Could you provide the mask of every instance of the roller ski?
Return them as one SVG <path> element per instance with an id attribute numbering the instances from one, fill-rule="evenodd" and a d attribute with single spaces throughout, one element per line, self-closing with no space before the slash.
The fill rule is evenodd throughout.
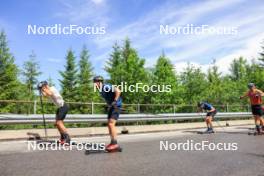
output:
<path id="1" fill-rule="evenodd" d="M 38 140 L 37 142 L 38 144 L 42 144 L 47 146 L 51 144 L 54 144 L 64 146 L 62 145 L 66 146 L 75 145 L 77 144 L 75 142 L 71 142 L 71 140 L 69 136 L 69 135 L 66 134 L 62 136 L 61 137 L 59 140 L 47 140 L 49 139 L 43 140 Z"/>
<path id="2" fill-rule="evenodd" d="M 30 141 L 37 141 L 42 139 L 38 133 L 27 132 L 29 142 Z"/>
<path id="3" fill-rule="evenodd" d="M 248 135 L 254 135 L 252 136 L 263 135 L 264 134 L 263 130 L 263 126 L 262 128 L 258 128 L 258 127 L 254 129 L 256 130 L 252 132 L 248 132 Z M 260 129 L 261 129 L 261 130 L 260 131 Z"/>
<path id="4" fill-rule="evenodd" d="M 122 152 L 123 149 L 117 144 L 110 144 L 108 145 L 107 145 L 105 149 L 91 150 L 86 150 L 85 153 L 87 155 L 93 153 L 111 153 L 118 152 Z"/>
<path id="5" fill-rule="evenodd" d="M 211 134 L 215 133 L 213 129 L 212 128 L 208 128 L 206 131 L 200 132 L 196 132 L 199 134 Z"/>
<path id="6" fill-rule="evenodd" d="M 258 136 L 259 135 L 263 135 L 264 133 L 264 132 L 260 132 L 254 131 L 256 132 L 248 132 L 248 135 Z"/>

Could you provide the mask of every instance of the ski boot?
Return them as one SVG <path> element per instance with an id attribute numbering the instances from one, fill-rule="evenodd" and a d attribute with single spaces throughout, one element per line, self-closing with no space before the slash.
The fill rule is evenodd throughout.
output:
<path id="1" fill-rule="evenodd" d="M 107 145 L 107 146 L 105 150 L 108 152 L 115 152 L 120 150 L 121 149 L 119 145 L 117 144 L 111 144 Z"/>

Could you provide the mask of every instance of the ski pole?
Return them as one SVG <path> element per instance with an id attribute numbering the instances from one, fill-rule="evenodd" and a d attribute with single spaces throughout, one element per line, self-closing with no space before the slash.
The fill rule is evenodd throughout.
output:
<path id="1" fill-rule="evenodd" d="M 225 128 L 222 126 L 217 118 L 215 118 L 215 120 L 218 125 L 218 126 L 222 128 L 224 132 L 226 132 Z"/>
<path id="2" fill-rule="evenodd" d="M 44 113 L 43 103 L 41 89 L 39 92 L 40 96 L 40 100 L 42 113 L 43 124 L 44 128 L 45 135 L 45 139 L 47 139 L 47 133 L 46 122 L 45 118 Z"/>

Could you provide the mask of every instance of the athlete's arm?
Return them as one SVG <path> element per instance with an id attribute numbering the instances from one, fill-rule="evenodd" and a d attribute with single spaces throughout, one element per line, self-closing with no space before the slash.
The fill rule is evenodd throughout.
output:
<path id="1" fill-rule="evenodd" d="M 257 92 L 262 96 L 264 96 L 264 92 L 258 89 L 257 88 Z"/>
<path id="2" fill-rule="evenodd" d="M 209 110 L 207 110 L 207 112 L 211 112 L 215 111 L 215 108 L 210 104 L 206 103 L 205 106 L 206 104 L 207 109 L 211 109 Z"/>
<path id="3" fill-rule="evenodd" d="M 240 96 L 240 99 L 244 99 L 242 98 L 248 97 L 248 92 L 247 92 L 242 96 Z"/>
<path id="4" fill-rule="evenodd" d="M 115 87 L 114 92 L 115 90 L 115 97 L 114 99 L 116 102 L 119 98 L 121 94 L 121 92 L 119 88 Z"/>
<path id="5" fill-rule="evenodd" d="M 216 110 L 214 109 L 216 108 L 212 107 L 211 110 L 207 111 L 210 112 L 212 112 Z"/>

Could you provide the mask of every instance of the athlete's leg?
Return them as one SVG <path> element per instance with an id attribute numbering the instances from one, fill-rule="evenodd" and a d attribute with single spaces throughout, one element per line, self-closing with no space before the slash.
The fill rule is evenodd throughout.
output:
<path id="1" fill-rule="evenodd" d="M 255 117 L 255 121 L 256 127 L 257 132 L 260 132 L 260 123 L 261 119 L 260 121 L 261 117 L 262 116 L 257 115 L 253 116 Z"/>
<path id="2" fill-rule="evenodd" d="M 61 137 L 61 141 L 63 142 L 70 143 L 70 137 L 68 133 L 63 121 L 65 118 L 67 114 L 68 110 L 68 105 L 66 104 L 65 103 L 62 107 L 58 108 L 56 115 L 56 126 L 60 133 Z"/>
<path id="3" fill-rule="evenodd" d="M 260 117 L 260 123 L 261 131 L 264 131 L 264 122 L 262 117 Z"/>
<path id="4" fill-rule="evenodd" d="M 60 140 L 63 140 L 64 137 L 63 136 L 61 130 L 57 124 L 57 120 L 54 125 L 58 130 L 60 134 Z"/>
<path id="5" fill-rule="evenodd" d="M 207 129 L 206 133 L 214 133 L 213 129 L 212 120 L 212 116 L 208 115 L 207 117 L 206 115 L 206 121 Z"/>
<path id="6" fill-rule="evenodd" d="M 209 128 L 213 129 L 211 128 L 213 128 L 212 121 L 212 116 L 208 116 L 208 124 Z"/>
<path id="7" fill-rule="evenodd" d="M 119 145 L 117 143 L 117 130 L 115 124 L 116 126 L 116 120 L 113 118 L 109 118 L 108 121 L 108 125 L 109 133 L 111 140 L 110 144 L 106 146 L 106 150 L 111 151 L 113 151 L 119 148 Z"/>
<path id="8" fill-rule="evenodd" d="M 259 119 L 261 127 L 262 125 L 263 127 L 263 119 L 260 115 Z"/>
<path id="9" fill-rule="evenodd" d="M 106 146 L 106 150 L 112 151 L 118 148 L 120 146 L 117 143 L 117 134 L 116 123 L 119 117 L 120 111 L 120 107 L 111 107 L 108 112 L 108 127 L 109 133 L 111 140 L 110 144 Z"/>
<path id="10" fill-rule="evenodd" d="M 206 124 L 208 128 L 212 128 L 212 117 L 210 116 L 206 116 L 205 120 L 206 122 Z"/>
<path id="11" fill-rule="evenodd" d="M 206 116 L 205 120 L 207 128 L 209 128 L 209 123 L 208 116 Z"/>
<path id="12" fill-rule="evenodd" d="M 112 118 L 111 118 L 109 119 L 108 120 L 108 124 L 109 134 L 111 139 L 111 143 L 116 141 L 117 139 L 117 131 L 115 126 L 116 124 L 116 120 Z"/>
<path id="13" fill-rule="evenodd" d="M 56 120 L 56 126 L 60 133 L 67 133 L 67 130 L 63 122 L 63 120 Z"/>
<path id="14" fill-rule="evenodd" d="M 263 119 L 260 115 L 259 122 L 260 120 L 260 125 L 263 126 Z"/>
<path id="15" fill-rule="evenodd" d="M 212 130 L 213 128 L 212 119 L 213 119 L 211 115 L 209 118 L 209 125 Z"/>
<path id="16" fill-rule="evenodd" d="M 61 141 L 63 142 L 70 143 L 70 137 L 64 124 L 63 120 L 56 120 L 56 125 L 58 130 L 59 130 L 61 137 Z"/>

